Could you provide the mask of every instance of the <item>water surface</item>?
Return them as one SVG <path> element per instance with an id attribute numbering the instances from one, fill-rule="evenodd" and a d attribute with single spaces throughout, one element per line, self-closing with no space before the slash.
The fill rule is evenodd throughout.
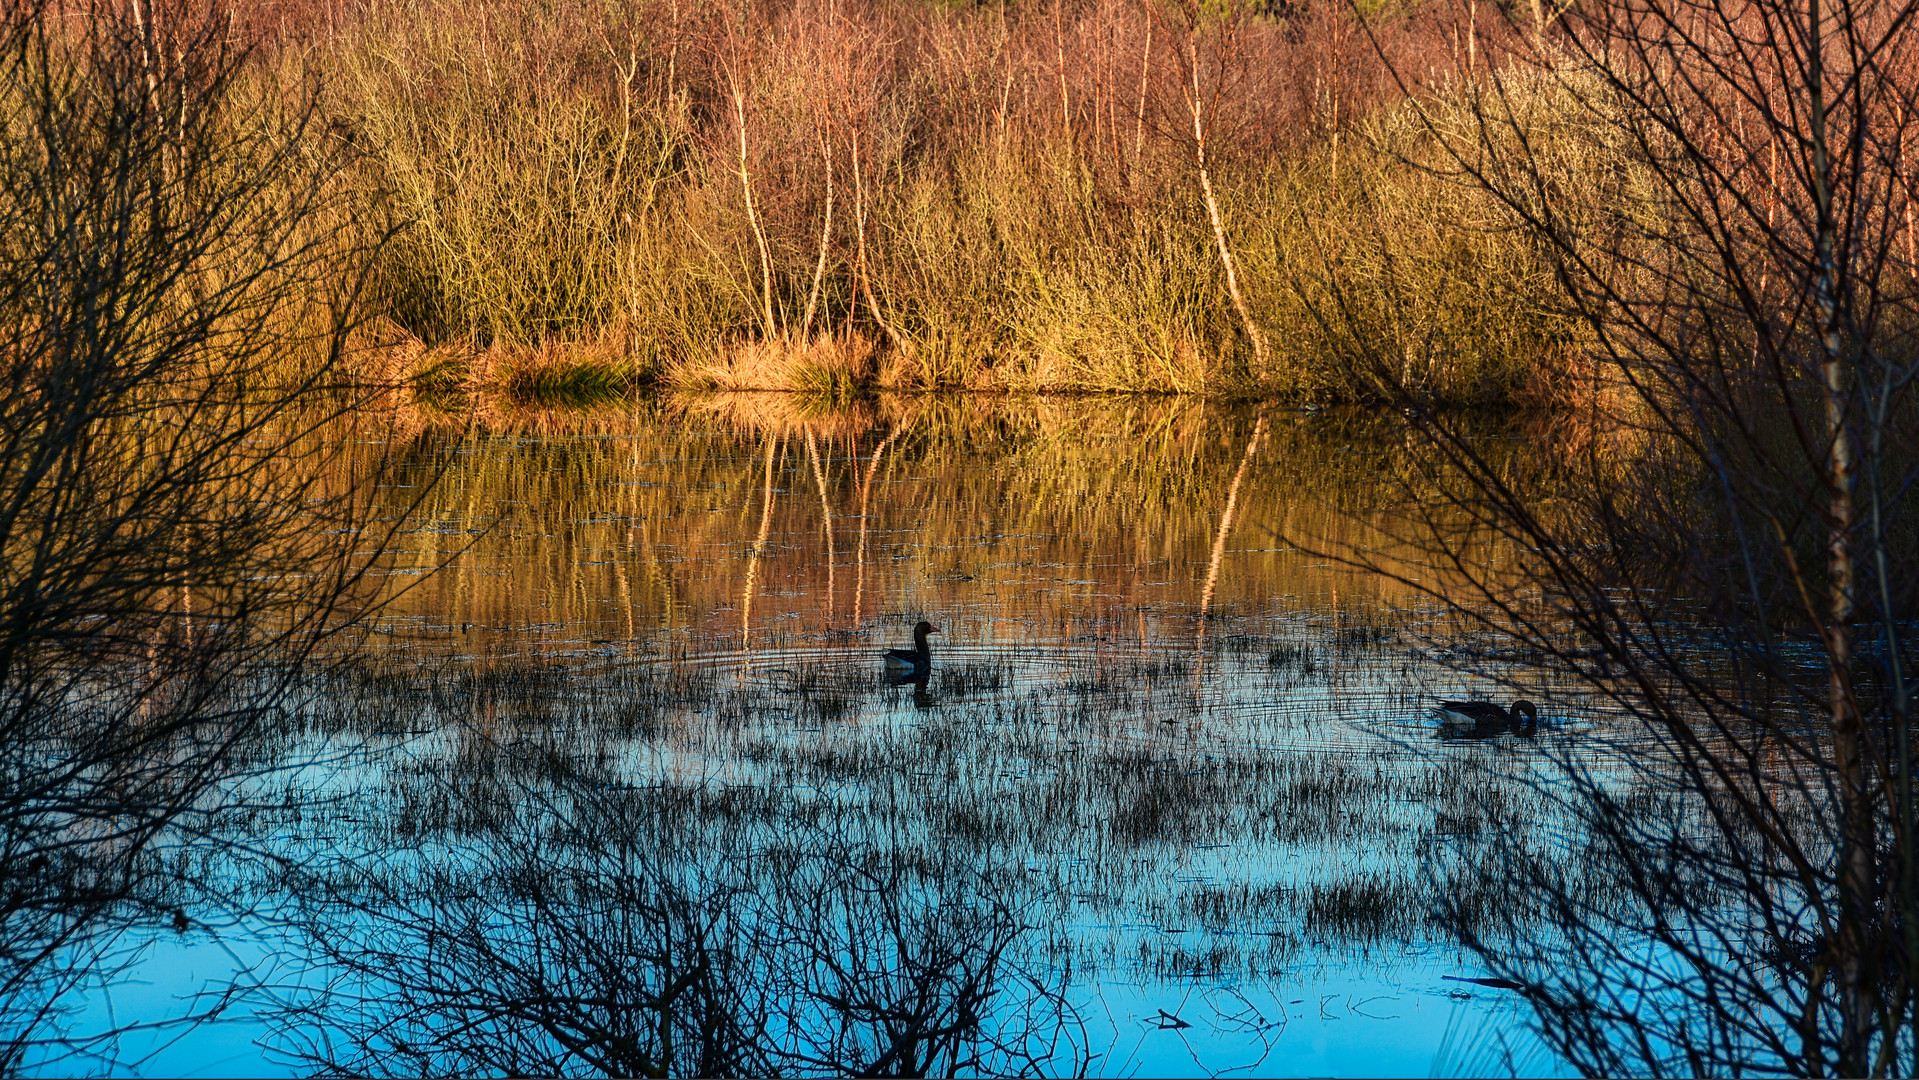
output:
<path id="1" fill-rule="evenodd" d="M 1462 638 L 1418 587 L 1445 580 L 1400 512 L 1421 492 L 1398 418 L 1148 399 L 893 398 L 828 409 L 778 394 L 652 402 L 588 415 L 522 415 L 473 427 L 425 416 L 408 433 L 393 502 L 428 492 L 390 582 L 404 592 L 275 750 L 279 766 L 234 788 L 252 806 L 231 836 L 252 853 L 224 861 L 188 933 L 155 932 L 137 978 L 88 999 L 89 1020 L 133 1003 L 156 1012 L 242 968 L 248 989 L 219 1023 L 121 1049 L 157 1072 L 564 1070 L 637 1066 L 568 1047 L 659 1031 L 658 1000 L 704 942 L 728 957 L 725 1012 L 761 1017 L 762 1068 L 818 1072 L 879 1061 L 908 1001 L 972 1026 L 928 1054 L 963 1071 L 1312 1075 L 1560 1070 L 1529 1035 L 1518 995 L 1451 979 L 1479 974 L 1429 917 L 1436 890 L 1475 889 L 1472 862 L 1490 839 L 1555 828 L 1526 779 L 1548 747 L 1579 739 L 1605 716 L 1521 666 L 1499 670 L 1547 708 L 1538 739 L 1443 740 L 1426 715 L 1437 698 L 1485 694 Z M 922 617 L 940 624 L 931 677 L 889 682 L 877 659 Z M 1490 423 L 1487 447 L 1525 460 L 1523 425 Z M 1498 543 L 1457 548 L 1496 564 Z M 1346 566 L 1363 555 L 1392 576 Z"/>

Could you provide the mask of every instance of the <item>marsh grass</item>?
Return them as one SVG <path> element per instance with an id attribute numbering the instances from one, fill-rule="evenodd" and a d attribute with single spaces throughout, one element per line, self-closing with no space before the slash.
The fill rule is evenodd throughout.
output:
<path id="1" fill-rule="evenodd" d="M 397 851 L 436 848 L 439 833 L 481 844 L 536 824 L 592 791 L 646 792 L 646 828 L 625 842 L 722 858 L 814 830 L 957 876 L 1011 874 L 1002 896 L 1078 923 L 1184 928 L 1176 938 L 1119 931 L 1019 945 L 1077 970 L 1115 963 L 1135 973 L 1267 972 L 1298 950 L 1432 939 L 1432 852 L 1455 869 L 1445 888 L 1469 892 L 1470 867 L 1500 842 L 1554 828 L 1524 782 L 1524 747 L 1479 745 L 1413 756 L 1388 741 L 1327 739 L 1312 701 L 1405 663 L 1369 642 L 1341 642 L 1319 621 L 1245 648 L 1242 663 L 1222 649 L 1203 684 L 1154 655 L 1098 663 L 1097 679 L 1006 658 L 952 663 L 919 699 L 882 686 L 869 666 L 806 650 L 743 669 L 736 662 L 501 662 L 448 672 L 398 659 L 327 694 L 330 735 L 411 732 L 405 750 L 381 751 L 359 785 L 350 848 L 387 849 L 395 886 L 414 872 Z M 1299 655 L 1304 637 L 1338 657 L 1314 678 L 1267 674 L 1266 655 Z M 1174 886 L 1158 867 L 1208 858 L 1211 850 L 1230 849 L 1234 883 L 1203 875 Z M 1247 708 L 1279 687 L 1300 706 Z M 1488 918 L 1512 918 L 1498 897 L 1486 897 Z"/>
<path id="2" fill-rule="evenodd" d="M 851 334 L 842 338 L 819 338 L 803 342 L 783 340 L 742 342 L 734 350 L 717 353 L 705 362 L 676 365 L 666 374 L 667 383 L 677 389 L 703 391 L 793 391 L 803 396 L 837 404 L 854 397 L 872 386 L 876 370 L 874 342 L 861 335 Z"/>

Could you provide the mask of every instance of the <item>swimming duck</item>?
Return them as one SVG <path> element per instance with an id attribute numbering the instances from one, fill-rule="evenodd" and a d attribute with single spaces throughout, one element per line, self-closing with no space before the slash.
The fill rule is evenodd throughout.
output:
<path id="1" fill-rule="evenodd" d="M 1439 717 L 1450 726 L 1471 726 L 1473 735 L 1485 736 L 1512 733 L 1528 737 L 1537 731 L 1538 713 L 1534 704 L 1524 699 L 1514 701 L 1509 710 L 1485 701 L 1442 701 L 1438 710 Z"/>
<path id="2" fill-rule="evenodd" d="M 922 619 L 914 628 L 914 649 L 890 649 L 884 655 L 885 663 L 889 670 L 902 670 L 916 674 L 930 672 L 931 659 L 928 635 L 940 632 L 940 628 Z"/>

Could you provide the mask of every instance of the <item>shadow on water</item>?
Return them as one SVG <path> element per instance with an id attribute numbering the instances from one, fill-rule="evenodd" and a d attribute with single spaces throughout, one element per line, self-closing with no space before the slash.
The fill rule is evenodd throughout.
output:
<path id="1" fill-rule="evenodd" d="M 204 903 L 236 909 L 229 937 L 251 937 L 282 974 L 243 1029 L 285 1066 L 339 1073 L 882 1074 L 1426 1070 L 1466 1004 L 1490 1037 L 1518 1037 L 1511 1000 L 1440 978 L 1469 973 L 1432 915 L 1436 890 L 1495 930 L 1514 910 L 1476 866 L 1514 838 L 1558 842 L 1530 771 L 1604 715 L 1540 676 L 1528 693 L 1552 705 L 1536 736 L 1451 741 L 1425 715 L 1436 697 L 1473 695 L 1444 652 L 1469 645 L 1402 586 L 1346 571 L 1279 538 L 1398 551 L 1387 514 L 1403 448 L 1395 418 L 1319 416 L 1183 402 L 882 399 L 815 414 L 782 397 L 747 394 L 412 437 L 418 468 L 444 471 L 409 550 L 419 566 L 467 553 L 396 600 L 385 621 L 257 754 L 278 763 L 237 784 Z M 877 658 L 926 614 L 943 625 L 930 673 L 887 678 Z"/>
<path id="2" fill-rule="evenodd" d="M 314 963 L 340 975 L 326 990 L 302 998 L 279 1017 L 282 1050 L 323 1071 L 361 1075 L 471 1074 L 648 1076 L 1025 1074 L 1084 1070 L 1084 1041 L 1069 1038 L 1075 1019 L 1061 992 L 1065 977 L 1007 955 L 1024 927 L 995 881 L 838 838 L 822 827 L 802 828 L 746 845 L 741 833 L 688 823 L 687 792 L 624 785 L 590 774 L 511 781 L 516 811 L 456 859 L 361 861 L 346 902 L 335 887 L 305 891 Z"/>

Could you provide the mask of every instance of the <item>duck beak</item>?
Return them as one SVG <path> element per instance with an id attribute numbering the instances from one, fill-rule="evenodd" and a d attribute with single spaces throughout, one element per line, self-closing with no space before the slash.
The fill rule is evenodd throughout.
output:
<path id="1" fill-rule="evenodd" d="M 941 632 L 941 628 L 937 626 L 933 626 L 929 628 L 928 633 L 937 633 Z"/>

